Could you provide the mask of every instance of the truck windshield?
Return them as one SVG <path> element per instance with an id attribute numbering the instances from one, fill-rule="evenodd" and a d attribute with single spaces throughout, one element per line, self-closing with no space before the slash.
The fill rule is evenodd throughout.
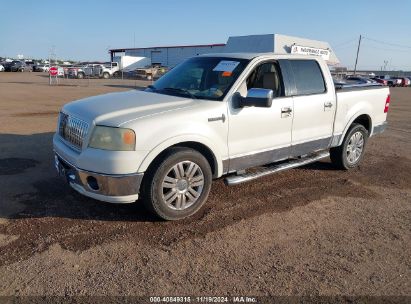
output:
<path id="1" fill-rule="evenodd" d="M 243 59 L 220 57 L 194 57 L 182 63 L 174 68 L 154 83 L 154 85 L 148 87 L 145 91 L 178 96 L 182 96 L 195 99 L 199 99 L 222 100 L 238 77 L 247 65 L 249 60 Z"/>

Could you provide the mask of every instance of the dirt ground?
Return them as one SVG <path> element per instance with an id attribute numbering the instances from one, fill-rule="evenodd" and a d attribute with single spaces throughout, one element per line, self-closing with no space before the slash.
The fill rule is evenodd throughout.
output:
<path id="1" fill-rule="evenodd" d="M 83 197 L 72 190 L 56 176 L 53 164 L 52 139 L 59 110 L 66 102 L 83 97 L 146 86 L 145 82 L 129 80 L 63 80 L 61 86 L 49 87 L 47 78 L 40 73 L 0 73 L 0 295 L 113 295 L 118 296 L 221 295 L 292 295 L 411 296 L 411 88 L 393 88 L 388 130 L 383 134 L 370 139 L 364 161 L 358 169 L 348 172 L 334 170 L 328 160 L 260 179 L 243 185 L 226 187 L 221 179 L 214 181 L 209 199 L 197 216 L 178 222 L 161 222 L 150 216 L 140 202 L 130 205 L 111 205 Z"/>

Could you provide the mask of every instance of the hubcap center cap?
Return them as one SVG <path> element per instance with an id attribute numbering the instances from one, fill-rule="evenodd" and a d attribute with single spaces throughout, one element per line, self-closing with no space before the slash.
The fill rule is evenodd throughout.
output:
<path id="1" fill-rule="evenodd" d="M 188 184 L 187 180 L 183 179 L 181 179 L 177 181 L 177 189 L 180 191 L 186 191 L 188 188 Z"/>

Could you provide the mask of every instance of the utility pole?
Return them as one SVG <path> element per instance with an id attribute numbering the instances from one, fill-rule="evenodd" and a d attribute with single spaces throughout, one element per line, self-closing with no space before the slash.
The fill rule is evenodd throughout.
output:
<path id="1" fill-rule="evenodd" d="M 358 59 L 360 48 L 362 37 L 360 34 L 358 45 L 357 51 L 355 64 L 354 71 L 354 75 L 356 75 L 356 74 Z"/>
<path id="2" fill-rule="evenodd" d="M 384 71 L 388 70 L 387 69 L 388 60 L 384 60 Z"/>

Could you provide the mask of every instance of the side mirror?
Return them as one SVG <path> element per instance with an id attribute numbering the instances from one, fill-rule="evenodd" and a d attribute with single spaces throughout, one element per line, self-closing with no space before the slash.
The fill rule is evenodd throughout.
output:
<path id="1" fill-rule="evenodd" d="M 239 106 L 242 107 L 253 107 L 251 106 L 258 107 L 271 107 L 273 99 L 273 91 L 268 89 L 254 88 L 250 88 L 252 89 L 248 90 L 247 95 L 245 98 L 241 98 Z"/>

